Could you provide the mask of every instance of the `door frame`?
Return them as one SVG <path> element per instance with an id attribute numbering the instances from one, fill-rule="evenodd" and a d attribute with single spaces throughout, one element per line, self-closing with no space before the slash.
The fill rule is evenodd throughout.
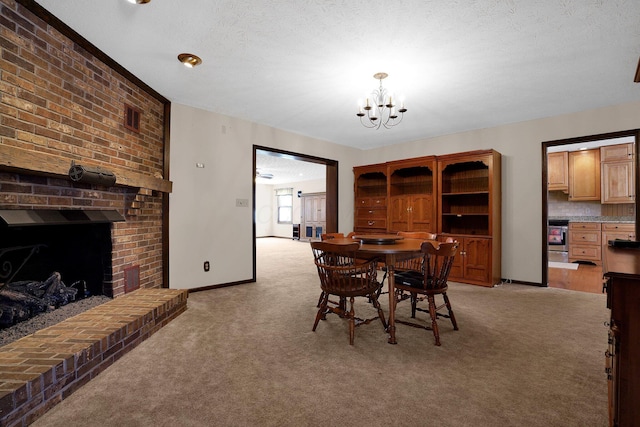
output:
<path id="1" fill-rule="evenodd" d="M 543 253 L 542 254 L 542 281 L 541 286 L 548 287 L 548 246 L 547 237 L 548 215 L 548 177 L 547 150 L 549 147 L 556 146 L 590 142 L 602 140 L 633 136 L 635 139 L 636 154 L 634 158 L 636 171 L 635 176 L 635 183 L 636 193 L 638 192 L 640 180 L 640 157 L 638 153 L 640 138 L 640 129 L 632 129 L 628 130 L 594 135 L 542 142 L 542 237 L 541 237 Z M 638 229 L 640 220 L 639 199 L 636 194 L 635 207 L 635 222 L 636 236 L 638 236 Z"/>
<path id="2" fill-rule="evenodd" d="M 337 232 L 338 228 L 338 161 L 330 159 L 263 146 L 253 144 L 252 190 L 253 216 L 252 226 L 253 246 L 253 277 L 252 281 L 256 282 L 257 274 L 256 216 L 256 184 L 255 180 L 257 151 L 263 151 L 275 156 L 284 157 L 295 160 L 326 165 L 326 181 L 325 185 L 326 199 L 326 232 Z"/>

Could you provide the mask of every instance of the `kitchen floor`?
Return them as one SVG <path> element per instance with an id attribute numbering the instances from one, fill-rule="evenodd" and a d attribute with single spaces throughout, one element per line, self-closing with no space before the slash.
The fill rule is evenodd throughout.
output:
<path id="1" fill-rule="evenodd" d="M 563 268 L 548 268 L 548 281 L 549 287 L 558 288 L 593 293 L 602 293 L 603 274 L 601 266 L 590 265 L 586 264 L 580 264 L 576 270 L 572 270 Z"/>

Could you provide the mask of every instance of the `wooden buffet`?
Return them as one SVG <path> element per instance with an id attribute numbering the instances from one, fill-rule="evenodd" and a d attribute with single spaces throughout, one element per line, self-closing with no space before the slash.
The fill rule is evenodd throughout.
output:
<path id="1" fill-rule="evenodd" d="M 359 233 L 396 233 L 400 231 L 423 231 L 437 233 L 440 241 L 450 237 L 460 242 L 459 254 L 449 276 L 452 281 L 488 286 L 493 286 L 501 281 L 501 154 L 493 150 L 480 150 L 439 156 L 428 156 L 394 161 L 378 164 L 354 167 L 354 182 L 355 204 L 354 230 Z"/>
<path id="2" fill-rule="evenodd" d="M 611 311 L 609 326 L 608 349 L 606 355 L 606 370 L 608 377 L 609 411 L 610 426 L 617 426 L 621 427 L 637 425 L 640 419 L 640 249 L 625 249 L 606 246 L 603 250 L 603 266 L 607 296 L 607 306 Z"/>

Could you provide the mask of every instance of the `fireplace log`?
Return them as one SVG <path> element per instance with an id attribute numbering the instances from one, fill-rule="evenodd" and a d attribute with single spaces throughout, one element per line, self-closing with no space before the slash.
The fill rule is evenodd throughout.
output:
<path id="1" fill-rule="evenodd" d="M 52 310 L 75 300 L 78 289 L 65 286 L 61 279 L 60 273 L 54 272 L 44 282 L 32 281 L 22 281 L 5 284 L 0 286 L 0 327 L 6 327 L 27 319 L 39 313 Z"/>

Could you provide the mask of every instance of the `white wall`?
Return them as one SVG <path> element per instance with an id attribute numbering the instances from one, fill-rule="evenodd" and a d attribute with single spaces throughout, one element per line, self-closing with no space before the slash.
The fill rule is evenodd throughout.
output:
<path id="1" fill-rule="evenodd" d="M 268 236 L 283 237 L 292 237 L 292 224 L 277 224 L 277 199 L 275 195 L 275 190 L 279 188 L 293 188 L 293 208 L 292 217 L 293 223 L 301 223 L 301 198 L 296 197 L 299 190 L 303 193 L 317 193 L 326 191 L 326 180 L 312 180 L 308 181 L 270 185 L 272 184 L 256 184 L 256 237 L 264 237 Z"/>
<path id="2" fill-rule="evenodd" d="M 502 205 L 502 276 L 509 279 L 540 283 L 542 278 L 541 171 L 541 142 L 640 128 L 640 102 L 636 102 L 578 113 L 437 137 L 368 151 L 360 151 L 189 107 L 173 104 L 171 118 L 171 179 L 175 184 L 170 198 L 170 287 L 175 288 L 193 288 L 248 279 L 252 277 L 252 208 L 235 208 L 235 198 L 251 199 L 253 174 L 252 165 L 252 144 L 260 145 L 339 161 L 339 232 L 350 232 L 353 226 L 353 166 L 427 155 L 438 155 L 471 150 L 493 148 L 503 154 Z M 201 263 L 208 259 L 212 264 L 212 271 L 204 274 Z M 206 162 L 205 169 L 195 169 L 195 162 Z"/>
<path id="3" fill-rule="evenodd" d="M 252 231 L 253 217 L 252 194 L 254 174 L 253 167 L 253 145 L 257 145 L 339 161 L 340 182 L 339 199 L 339 225 L 351 228 L 353 221 L 353 178 L 351 168 L 359 150 L 283 131 L 242 120 L 178 104 L 172 104 L 171 123 L 170 179 L 173 183 L 173 191 L 170 195 L 169 238 L 169 284 L 171 288 L 187 289 L 247 280 L 253 277 L 253 238 Z M 250 207 L 236 207 L 236 199 L 247 199 Z M 203 262 L 210 261 L 211 270 L 204 273 Z M 205 168 L 197 168 L 195 163 L 204 163 Z"/>

